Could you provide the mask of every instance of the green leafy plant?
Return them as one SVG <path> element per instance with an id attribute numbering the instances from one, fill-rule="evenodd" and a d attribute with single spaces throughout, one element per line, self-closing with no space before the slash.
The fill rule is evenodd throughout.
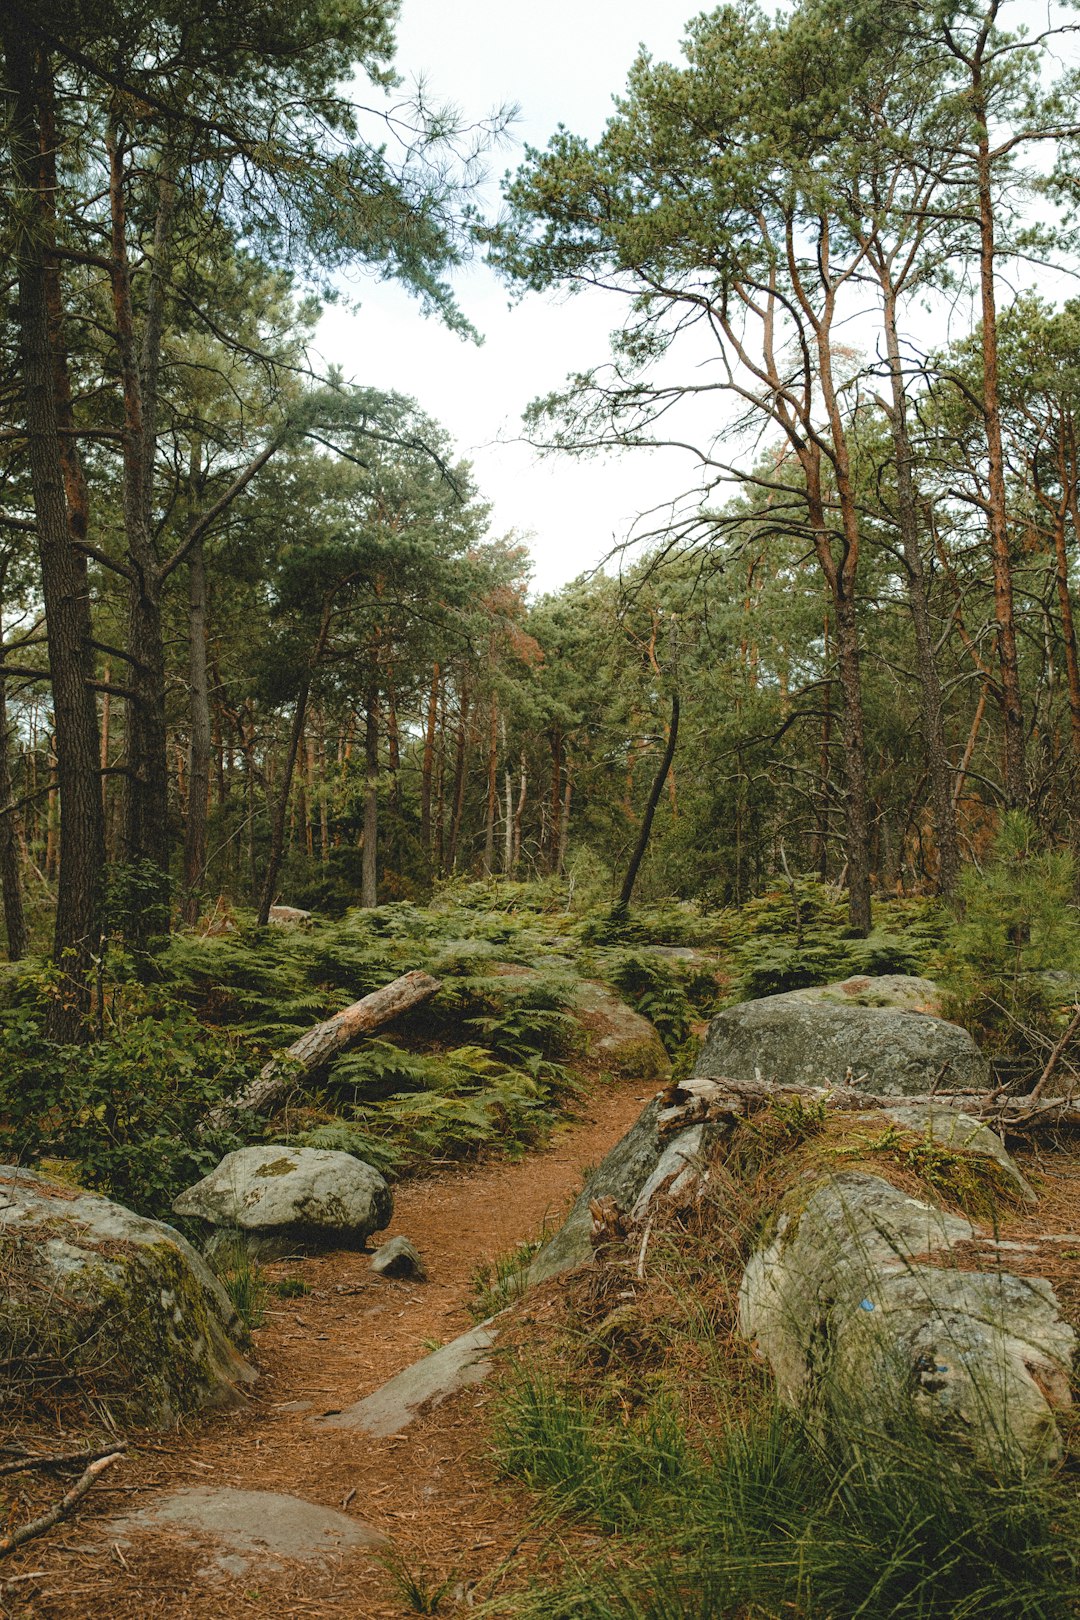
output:
<path id="1" fill-rule="evenodd" d="M 1080 976 L 1080 919 L 1075 902 L 1076 864 L 1071 853 L 1042 848 L 1032 823 L 1017 811 L 1005 816 L 990 861 L 980 870 L 967 868 L 960 878 L 960 909 L 950 928 L 937 966 L 938 976 L 947 993 L 946 1014 L 970 1028 L 1007 1077 L 1022 1079 L 1037 1074 L 1063 1023 L 1062 1001 L 1068 1001 L 1068 988 L 1055 981 L 1054 975 Z"/>

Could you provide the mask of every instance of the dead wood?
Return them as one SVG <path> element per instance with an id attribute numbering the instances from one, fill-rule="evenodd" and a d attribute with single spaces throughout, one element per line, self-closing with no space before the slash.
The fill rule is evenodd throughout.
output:
<path id="1" fill-rule="evenodd" d="M 309 1030 L 282 1053 L 270 1060 L 251 1084 L 207 1116 L 204 1129 L 226 1125 L 234 1114 L 245 1112 L 265 1114 L 283 1099 L 300 1075 L 311 1074 L 326 1066 L 335 1056 L 363 1035 L 368 1034 L 430 999 L 441 987 L 441 982 L 418 969 L 404 975 Z"/>
<path id="2" fill-rule="evenodd" d="M 920 1096 L 878 1095 L 849 1086 L 817 1087 L 719 1077 L 693 1077 L 668 1090 L 670 1105 L 658 1116 L 658 1128 L 665 1135 L 702 1121 L 731 1122 L 751 1117 L 778 1100 L 796 1099 L 844 1112 L 876 1112 L 927 1102 L 961 1111 L 997 1129 L 1019 1134 L 1042 1127 L 1080 1127 L 1080 1105 L 1070 1096 L 1041 1099 L 1038 1087 L 1024 1095 L 1004 1096 L 998 1090 L 933 1092 Z"/>
<path id="3" fill-rule="evenodd" d="M 1030 1093 L 1030 1100 L 1034 1101 L 1041 1097 L 1054 1073 L 1061 1058 L 1080 1027 L 1080 1003 L 1074 1007 L 1074 1015 L 1064 1033 L 1050 1054 L 1039 1080 Z"/>
<path id="4" fill-rule="evenodd" d="M 77 1481 L 57 1504 L 38 1517 L 26 1523 L 0 1538 L 0 1558 L 4 1557 L 23 1544 L 49 1530 L 68 1514 L 89 1491 L 103 1472 L 123 1456 L 122 1450 L 115 1450 L 92 1461 Z"/>
<path id="5" fill-rule="evenodd" d="M 0 1464 L 0 1476 L 37 1469 L 45 1469 L 91 1463 L 107 1455 L 119 1454 L 126 1449 L 126 1445 L 113 1442 L 109 1447 L 69 1454 L 42 1454 L 27 1452 L 22 1454 L 15 1460 Z"/>

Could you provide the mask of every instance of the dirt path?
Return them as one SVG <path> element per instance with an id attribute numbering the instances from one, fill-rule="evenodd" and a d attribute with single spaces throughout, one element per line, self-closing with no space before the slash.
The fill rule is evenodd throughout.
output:
<path id="1" fill-rule="evenodd" d="M 352 1550 L 320 1565 L 257 1557 L 239 1574 L 208 1569 L 214 1548 L 179 1531 L 156 1528 L 118 1539 L 109 1522 L 118 1514 L 138 1512 L 170 1489 L 212 1486 L 288 1493 L 344 1512 L 387 1536 L 405 1568 L 435 1584 L 450 1577 L 454 1589 L 438 1612 L 498 1590 L 500 1564 L 529 1544 L 523 1500 L 492 1478 L 482 1409 L 491 1396 L 484 1385 L 467 1390 L 386 1440 L 316 1424 L 319 1414 L 348 1407 L 433 1348 L 472 1325 L 466 1307 L 475 1270 L 559 1220 L 580 1187 L 582 1176 L 633 1123 L 651 1089 L 640 1083 L 598 1088 L 586 1103 L 586 1120 L 557 1130 L 547 1148 L 518 1162 L 451 1170 L 400 1186 L 389 1236 L 404 1233 L 417 1244 L 429 1269 L 428 1282 L 390 1281 L 372 1276 L 365 1255 L 342 1253 L 285 1262 L 267 1269 L 270 1277 L 301 1277 L 312 1291 L 297 1300 L 272 1300 L 266 1325 L 255 1334 L 255 1359 L 263 1375 L 253 1400 L 233 1414 L 155 1442 L 156 1448 L 127 1459 L 98 1490 L 81 1518 L 11 1561 L 4 1571 L 6 1614 L 55 1617 L 107 1616 L 111 1620 L 234 1616 L 347 1616 L 351 1620 L 394 1620 L 413 1612 L 368 1550 Z"/>

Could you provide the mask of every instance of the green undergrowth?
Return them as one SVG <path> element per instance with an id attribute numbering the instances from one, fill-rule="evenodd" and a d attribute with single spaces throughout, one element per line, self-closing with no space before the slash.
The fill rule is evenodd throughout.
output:
<path id="1" fill-rule="evenodd" d="M 999 1477 L 961 1454 L 945 1452 L 916 1424 L 881 1425 L 881 1432 L 823 1436 L 778 1405 L 770 1376 L 737 1331 L 738 1283 L 775 1188 L 807 1152 L 827 1154 L 833 1144 L 819 1110 L 786 1108 L 754 1130 L 740 1129 L 714 1165 L 708 1193 L 694 1213 L 667 1219 L 643 1244 L 641 1231 L 597 1251 L 597 1264 L 566 1279 L 537 1313 L 527 1297 L 503 1335 L 503 1371 L 492 1409 L 492 1443 L 500 1471 L 527 1487 L 555 1574 L 481 1607 L 480 1613 L 508 1620 L 816 1620 L 1075 1620 L 1080 1610 L 1080 1505 L 1069 1469 Z M 871 1131 L 870 1153 L 911 1155 L 920 1144 L 906 1132 L 888 1141 Z"/>
<path id="2" fill-rule="evenodd" d="M 44 1039 L 44 1013 L 62 983 L 31 962 L 0 981 L 0 1151 L 18 1162 L 62 1161 L 73 1178 L 149 1215 L 168 1215 L 174 1194 L 203 1174 L 231 1147 L 267 1137 L 351 1151 L 392 1176 L 496 1147 L 516 1154 L 539 1142 L 559 1115 L 571 1109 L 588 1060 L 573 1003 L 581 978 L 606 980 L 630 1005 L 653 1021 L 680 1075 L 690 1070 L 703 1024 L 726 1000 L 851 973 L 920 968 L 939 929 L 938 912 L 919 901 L 876 905 L 877 929 L 868 942 L 843 937 L 843 899 L 813 880 L 796 879 L 797 909 L 786 886 L 736 911 L 706 912 L 684 901 L 642 905 L 612 934 L 608 900 L 554 883 L 450 883 L 428 904 L 392 903 L 298 929 L 258 928 L 242 915 L 222 931 L 175 933 L 152 959 L 135 964 L 113 951 L 104 962 L 95 1000 L 95 1040 L 82 1047 L 54 1047 Z M 242 1120 L 230 1133 L 200 1131 L 206 1114 L 250 1080 L 264 1062 L 316 1023 L 413 968 L 438 976 L 441 991 L 395 1028 L 346 1055 L 297 1096 L 279 1121 Z M 660 954 L 654 945 L 680 948 L 682 956 Z"/>

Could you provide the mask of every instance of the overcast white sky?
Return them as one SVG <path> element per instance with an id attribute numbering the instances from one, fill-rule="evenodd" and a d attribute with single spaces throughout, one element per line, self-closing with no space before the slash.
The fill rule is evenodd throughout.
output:
<path id="1" fill-rule="evenodd" d="M 531 536 L 537 589 L 550 589 L 593 565 L 625 534 L 638 513 L 693 482 L 693 470 L 685 456 L 646 454 L 598 459 L 540 458 L 527 446 L 511 442 L 520 431 L 520 413 L 531 399 L 560 386 L 569 373 L 605 358 L 609 328 L 620 319 L 619 301 L 601 296 L 530 298 L 510 309 L 507 289 L 480 264 L 456 281 L 462 307 L 486 340 L 480 348 L 464 342 L 419 316 L 416 304 L 391 284 L 363 284 L 359 312 L 330 308 L 318 333 L 322 356 L 342 365 L 351 381 L 410 394 L 450 431 L 475 468 L 480 490 L 493 504 L 493 529 Z M 432 99 L 450 100 L 476 118 L 507 102 L 520 106 L 514 141 L 544 146 L 560 121 L 581 135 L 598 136 L 640 43 L 669 60 L 677 55 L 684 21 L 703 7 L 689 0 L 552 0 L 403 0 L 396 64 L 405 81 L 423 75 Z M 491 166 L 496 177 L 519 161 L 520 145 L 495 153 Z"/>
<path id="2" fill-rule="evenodd" d="M 358 283 L 361 308 L 331 307 L 319 331 L 322 357 L 341 365 L 350 381 L 413 395 L 448 430 L 474 465 L 480 490 L 493 505 L 494 532 L 517 531 L 533 550 L 536 588 L 549 590 L 595 565 L 627 534 L 637 517 L 694 486 L 696 466 L 683 452 L 638 452 L 594 458 L 540 457 L 517 439 L 521 412 L 531 399 L 560 387 L 569 373 L 604 361 L 609 330 L 622 317 L 619 298 L 588 291 L 576 297 L 531 295 L 511 308 L 507 289 L 480 263 L 456 279 L 460 304 L 486 341 L 477 348 L 421 317 L 416 304 L 392 284 Z M 511 102 L 521 109 L 511 143 L 490 164 L 494 180 L 518 164 L 522 144 L 544 146 L 559 123 L 592 139 L 599 134 L 641 43 L 659 58 L 677 59 L 685 21 L 707 7 L 702 0 L 501 0 L 403 0 L 396 63 L 406 84 L 423 77 L 431 100 L 451 101 L 473 119 Z M 1047 0 L 1012 0 L 1007 25 L 1047 26 Z M 1076 296 L 1076 286 L 1052 285 L 1044 274 L 1039 288 L 1050 296 Z M 951 320 L 966 330 L 974 310 L 956 307 Z M 498 187 L 492 184 L 488 204 L 497 206 Z M 951 332 L 944 325 L 933 339 L 942 342 Z"/>

